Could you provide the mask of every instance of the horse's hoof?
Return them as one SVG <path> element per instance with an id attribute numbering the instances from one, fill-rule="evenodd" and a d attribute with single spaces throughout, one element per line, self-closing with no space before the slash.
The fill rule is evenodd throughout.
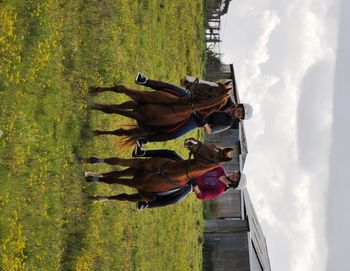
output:
<path id="1" fill-rule="evenodd" d="M 98 158 L 94 157 L 87 158 L 79 157 L 78 160 L 80 163 L 92 163 L 90 164 L 96 163 L 98 162 Z"/>
<path id="2" fill-rule="evenodd" d="M 108 197 L 100 196 L 88 196 L 88 199 L 93 202 L 107 201 L 108 199 Z"/>
<path id="3" fill-rule="evenodd" d="M 85 177 L 85 180 L 88 182 L 98 182 L 99 181 L 99 177 L 93 176 L 88 175 L 88 176 Z"/>
<path id="4" fill-rule="evenodd" d="M 84 164 L 85 163 L 89 163 L 88 158 L 79 157 L 78 160 L 78 162 Z"/>
<path id="5" fill-rule="evenodd" d="M 91 96 L 95 96 L 99 93 L 101 92 L 101 88 L 99 87 L 89 87 L 88 92 L 88 94 Z"/>
<path id="6" fill-rule="evenodd" d="M 99 130 L 93 130 L 93 134 L 94 136 L 98 136 L 102 134 Z"/>
<path id="7" fill-rule="evenodd" d="M 102 173 L 91 172 L 87 171 L 83 171 L 84 177 L 97 177 L 99 178 L 103 177 Z"/>

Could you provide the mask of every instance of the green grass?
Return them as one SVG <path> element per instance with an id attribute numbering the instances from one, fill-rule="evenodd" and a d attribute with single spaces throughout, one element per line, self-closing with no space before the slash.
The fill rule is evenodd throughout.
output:
<path id="1" fill-rule="evenodd" d="M 130 150 L 121 149 L 117 138 L 110 137 L 92 138 L 91 128 L 113 129 L 128 122 L 124 119 L 86 110 L 86 104 L 93 100 L 86 95 L 89 85 L 102 85 L 123 84 L 136 87 L 133 83 L 134 73 L 141 71 L 151 78 L 164 80 L 177 83 L 184 74 L 202 75 L 203 71 L 202 60 L 204 56 L 202 1 L 138 1 L 46 0 L 13 0 L 0 2 L 0 266 L 1 270 L 201 270 L 202 205 L 191 196 L 180 205 L 162 209 L 137 212 L 133 204 L 121 203 L 104 203 L 92 204 L 86 199 L 86 195 L 110 195 L 132 190 L 123 187 L 100 184 L 86 184 L 81 175 L 83 167 L 77 163 L 77 157 L 93 155 L 129 157 Z M 104 94 L 92 99 L 103 102 L 119 102 L 127 99 L 120 95 Z M 165 147 L 184 151 L 180 148 L 183 138 L 166 144 L 155 144 L 151 147 Z"/>

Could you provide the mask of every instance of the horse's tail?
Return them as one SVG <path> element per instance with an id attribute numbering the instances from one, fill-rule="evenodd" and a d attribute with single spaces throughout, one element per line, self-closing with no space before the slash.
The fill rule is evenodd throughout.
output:
<path id="1" fill-rule="evenodd" d="M 130 127 L 134 127 L 128 130 L 127 129 L 125 135 L 122 135 L 121 144 L 122 147 L 131 147 L 135 145 L 135 141 L 140 138 L 145 137 L 143 138 L 151 139 L 152 137 L 155 133 L 153 132 L 147 131 L 150 130 L 145 127 L 141 127 L 137 125 L 127 125 Z"/>
<path id="2" fill-rule="evenodd" d="M 122 140 L 121 141 L 122 146 L 125 147 L 130 147 L 134 146 L 137 139 L 143 136 L 141 135 L 133 134 L 135 135 L 132 135 L 124 136 Z"/>

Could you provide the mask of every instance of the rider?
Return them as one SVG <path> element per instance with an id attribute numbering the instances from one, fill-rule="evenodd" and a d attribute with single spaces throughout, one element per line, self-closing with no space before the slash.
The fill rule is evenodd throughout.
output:
<path id="1" fill-rule="evenodd" d="M 227 103 L 221 108 L 219 112 L 215 112 L 206 117 L 204 117 L 197 113 L 193 113 L 189 118 L 179 125 L 173 127 L 164 133 L 154 137 L 151 139 L 141 138 L 136 142 L 140 146 L 148 142 L 165 141 L 177 138 L 193 130 L 198 127 L 202 127 L 206 133 L 211 134 L 221 132 L 228 129 L 233 126 L 236 126 L 240 118 L 245 120 L 251 118 L 253 110 L 251 105 L 245 103 L 235 104 L 230 97 Z M 139 72 L 135 79 L 135 83 L 157 90 L 164 91 L 179 96 L 184 96 L 189 95 L 187 90 L 171 84 L 159 81 L 149 79 Z M 182 86 L 186 87 L 188 82 L 184 81 L 181 81 Z"/>
<path id="2" fill-rule="evenodd" d="M 182 188 L 173 189 L 173 190 L 156 194 L 155 200 L 149 202 L 141 201 L 137 202 L 137 209 L 143 209 L 148 208 L 161 207 L 181 202 L 192 190 L 198 199 L 205 200 L 216 198 L 222 194 L 230 188 L 238 190 L 245 188 L 247 181 L 245 174 L 238 171 L 234 171 L 228 176 L 223 167 L 219 166 L 202 175 L 193 179 Z M 174 160 L 184 160 L 181 156 L 174 151 L 168 150 L 144 150 L 137 145 L 132 155 L 134 157 L 155 157 L 168 158 Z"/>

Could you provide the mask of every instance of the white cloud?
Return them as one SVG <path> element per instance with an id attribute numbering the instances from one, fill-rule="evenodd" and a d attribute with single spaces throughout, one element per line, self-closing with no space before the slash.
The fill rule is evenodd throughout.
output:
<path id="1" fill-rule="evenodd" d="M 333 2 L 326 0 L 316 2 L 312 0 L 276 1 L 240 1 L 233 3 L 229 14 L 232 25 L 229 33 L 225 31 L 229 46 L 223 44 L 222 48 L 226 56 L 225 61 L 234 63 L 241 100 L 250 103 L 254 106 L 254 118 L 245 123 L 247 134 L 249 154 L 246 161 L 245 170 L 249 180 L 248 187 L 266 236 L 273 270 L 296 271 L 324 271 L 326 255 L 324 208 L 324 196 L 327 183 L 330 133 L 332 119 L 331 108 L 331 86 L 333 82 L 334 56 L 335 20 L 328 11 L 330 7 L 334 8 Z M 318 69 L 311 71 L 310 66 Z M 283 239 L 284 246 L 280 247 Z"/>

